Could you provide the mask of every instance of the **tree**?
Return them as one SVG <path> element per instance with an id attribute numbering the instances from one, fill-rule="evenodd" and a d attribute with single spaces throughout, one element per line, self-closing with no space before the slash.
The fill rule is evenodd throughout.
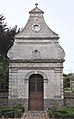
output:
<path id="1" fill-rule="evenodd" d="M 66 88 L 70 87 L 70 76 L 69 78 L 68 74 L 63 74 L 64 80 L 63 79 L 64 83 L 64 88 Z"/>
<path id="2" fill-rule="evenodd" d="M 7 28 L 7 24 L 5 23 L 4 22 L 5 19 L 3 15 L 0 15 L 0 56 L 5 57 L 7 56 L 7 53 L 10 47 L 13 45 L 14 39 L 15 34 L 19 31 L 17 31 L 17 26 L 15 26 L 15 27 L 11 29 L 12 28 Z"/>
<path id="3" fill-rule="evenodd" d="M 64 86 L 65 88 L 69 88 L 70 86 L 70 77 L 74 75 L 71 73 L 68 74 L 63 74 L 64 80 Z"/>
<path id="4" fill-rule="evenodd" d="M 2 92 L 3 91 L 7 91 L 8 89 L 8 80 L 9 82 L 8 77 L 8 59 L 1 57 L 0 58 L 0 91 Z"/>
<path id="5" fill-rule="evenodd" d="M 13 27 L 11 30 L 10 28 L 6 31 L 5 36 L 5 43 L 6 47 L 4 51 L 4 54 L 7 55 L 7 53 L 11 46 L 13 45 L 14 41 L 14 37 L 17 32 L 17 26 Z"/>
<path id="6" fill-rule="evenodd" d="M 17 30 L 17 26 L 15 26 L 15 27 L 11 29 L 12 28 L 7 28 L 7 24 L 5 23 L 4 22 L 5 19 L 3 15 L 0 15 L 0 91 L 2 91 L 7 90 L 5 89 L 9 86 L 7 86 L 8 80 L 8 62 L 7 53 L 10 47 L 13 45 L 14 41 L 14 37 L 15 35 L 18 31 Z"/>
<path id="7" fill-rule="evenodd" d="M 4 46 L 5 34 L 5 30 L 7 30 L 6 25 L 4 22 L 5 19 L 3 15 L 0 15 L 0 55 L 3 55 L 4 51 Z"/>

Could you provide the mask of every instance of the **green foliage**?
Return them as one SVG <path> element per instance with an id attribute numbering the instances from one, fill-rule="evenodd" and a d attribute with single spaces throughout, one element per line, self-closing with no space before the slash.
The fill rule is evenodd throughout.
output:
<path id="1" fill-rule="evenodd" d="M 18 103 L 14 108 L 14 109 L 18 109 L 20 112 L 21 108 L 23 113 L 25 111 L 24 108 L 21 103 Z"/>
<path id="2" fill-rule="evenodd" d="M 48 111 L 49 118 L 50 117 L 52 116 L 52 108 L 49 108 Z"/>
<path id="3" fill-rule="evenodd" d="M 13 118 L 14 116 L 15 111 L 11 110 L 13 111 L 9 111 L 3 114 L 5 118 L 6 117 Z"/>
<path id="4" fill-rule="evenodd" d="M 74 93 L 74 87 L 72 90 L 72 93 Z"/>
<path id="5" fill-rule="evenodd" d="M 1 106 L 0 109 L 0 119 L 2 115 L 6 116 L 10 118 L 17 117 L 21 117 L 22 112 L 23 113 L 24 108 L 20 103 L 20 107 L 19 105 L 13 106 Z"/>
<path id="6" fill-rule="evenodd" d="M 4 57 L 0 57 L 0 81 L 6 81 L 8 77 L 8 73 L 7 75 L 8 71 L 8 59 Z"/>
<path id="7" fill-rule="evenodd" d="M 64 118 L 68 117 L 72 118 L 70 117 L 74 118 L 74 107 L 63 107 L 59 108 L 54 108 L 54 113 L 56 118 Z M 53 109 L 51 107 L 50 109 L 49 107 L 48 112 L 49 117 L 52 117 L 53 113 Z"/>
<path id="8" fill-rule="evenodd" d="M 69 92 L 74 93 L 74 88 L 65 88 L 64 90 L 65 92 Z"/>
<path id="9" fill-rule="evenodd" d="M 64 81 L 63 79 L 64 84 L 64 88 L 69 87 L 70 87 L 70 75 L 72 74 L 63 74 L 63 77 Z"/>
<path id="10" fill-rule="evenodd" d="M 8 59 L 5 57 L 0 56 L 0 91 L 2 92 L 3 91 L 7 91 L 8 89 Z"/>
<path id="11" fill-rule="evenodd" d="M 11 29 L 12 28 L 7 28 L 7 24 L 3 21 L 5 21 L 5 19 L 4 15 L 0 15 L 0 56 L 2 56 L 7 57 L 7 53 L 10 47 L 13 45 L 14 39 L 15 34 L 19 31 L 17 31 L 17 26 L 16 25 Z"/>
<path id="12" fill-rule="evenodd" d="M 9 28 L 7 27 L 7 23 L 5 23 L 5 19 L 4 15 L 1 14 L 0 17 L 0 91 L 3 91 L 5 89 L 3 88 L 8 88 L 7 84 L 3 84 L 6 83 L 8 83 L 8 62 L 7 53 L 10 47 L 13 45 L 14 41 L 14 37 L 18 31 L 17 30 L 17 26 L 13 27 L 14 28 Z"/>

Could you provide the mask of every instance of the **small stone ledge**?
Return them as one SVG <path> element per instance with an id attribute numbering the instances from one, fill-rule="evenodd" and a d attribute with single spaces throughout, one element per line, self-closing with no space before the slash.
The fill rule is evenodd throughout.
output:
<path id="1" fill-rule="evenodd" d="M 66 60 L 62 59 L 36 59 L 32 60 L 31 58 L 31 60 L 19 59 L 9 59 L 10 61 L 10 63 L 15 63 L 13 62 L 18 63 L 62 63 Z"/>

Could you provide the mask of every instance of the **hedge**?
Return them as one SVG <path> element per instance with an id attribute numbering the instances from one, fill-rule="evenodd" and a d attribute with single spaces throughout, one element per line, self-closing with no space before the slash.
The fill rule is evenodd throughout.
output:
<path id="1" fill-rule="evenodd" d="M 21 117 L 21 115 L 24 111 L 24 107 L 21 105 L 18 105 L 14 106 L 1 106 L 0 109 L 0 118 L 1 118 L 3 114 L 6 118 L 6 116 L 10 118 L 19 117 Z"/>
<path id="2" fill-rule="evenodd" d="M 57 108 L 53 107 L 48 109 L 48 113 L 49 117 L 53 117 L 54 114 L 55 118 L 69 118 L 67 119 L 71 118 L 69 119 L 74 119 L 74 107 L 65 107 Z"/>

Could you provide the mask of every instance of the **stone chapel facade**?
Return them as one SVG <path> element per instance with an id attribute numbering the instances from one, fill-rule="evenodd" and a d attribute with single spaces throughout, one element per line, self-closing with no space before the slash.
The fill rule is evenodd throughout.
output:
<path id="1" fill-rule="evenodd" d="M 28 13 L 30 14 L 29 19 L 26 25 L 21 32 L 17 34 L 14 39 L 14 44 L 10 49 L 8 52 L 7 56 L 9 57 L 9 92 L 8 103 L 11 104 L 15 104 L 20 103 L 24 105 L 26 110 L 45 110 L 49 107 L 55 103 L 59 105 L 63 105 L 63 101 L 64 97 L 63 92 L 63 65 L 65 53 L 61 46 L 59 45 L 58 40 L 59 39 L 58 34 L 57 34 L 50 29 L 45 22 L 43 15 L 45 13 L 37 7 L 37 3 L 36 6 L 36 7 Z"/>

